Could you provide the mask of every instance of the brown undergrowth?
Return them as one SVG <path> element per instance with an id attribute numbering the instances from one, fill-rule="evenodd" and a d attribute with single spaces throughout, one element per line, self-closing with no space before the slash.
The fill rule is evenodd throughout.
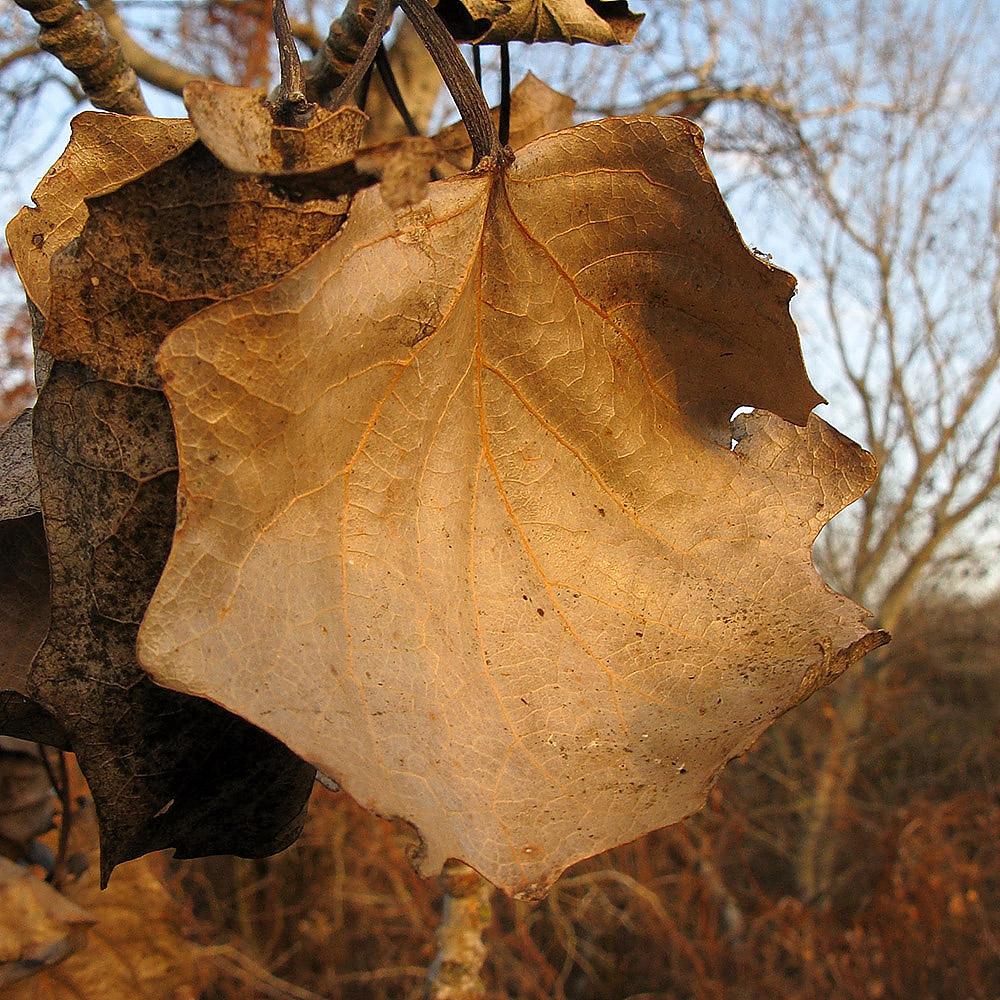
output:
<path id="1" fill-rule="evenodd" d="M 796 847 L 812 767 L 836 719 L 833 696 L 820 696 L 785 718 L 755 751 L 733 765 L 698 816 L 575 866 L 537 906 L 495 896 L 486 973 L 491 997 L 530 1000 L 729 1000 L 867 1000 L 920 997 L 990 1000 L 1000 995 L 1000 939 L 994 923 L 1000 908 L 1000 702 L 991 668 L 997 619 L 997 602 L 982 607 L 951 605 L 947 615 L 927 611 L 907 624 L 882 672 L 869 681 L 870 716 L 861 769 L 829 835 L 837 854 L 838 878 L 820 900 L 804 901 L 796 893 Z M 205 1000 L 251 997 L 394 1000 L 422 996 L 423 970 L 432 959 L 440 895 L 435 882 L 415 876 L 394 826 L 359 809 L 347 796 L 316 789 L 306 833 L 295 847 L 268 861 L 212 860 L 185 864 L 184 881 L 215 944 L 210 949 L 219 978 Z M 934 651 L 952 649 L 945 663 Z"/>
<path id="2" fill-rule="evenodd" d="M 904 626 L 885 665 L 868 680 L 869 720 L 860 757 L 863 762 L 828 834 L 837 876 L 820 899 L 804 900 L 797 890 L 797 850 L 816 762 L 837 720 L 834 694 L 818 696 L 782 720 L 758 748 L 730 767 L 698 816 L 573 867 L 540 904 L 518 903 L 496 894 L 485 975 L 491 1000 L 874 1000 L 878 999 L 994 1000 L 1000 993 L 1000 736 L 1000 701 L 994 665 L 1000 602 L 927 609 Z M 221 857 L 165 865 L 155 859 L 129 863 L 111 878 L 130 897 L 130 869 L 173 890 L 174 906 L 156 888 L 156 916 L 175 949 L 191 941 L 185 953 L 193 971 L 184 996 L 199 1000 L 415 1000 L 423 996 L 425 971 L 432 959 L 441 895 L 435 880 L 418 877 L 407 860 L 405 832 L 357 807 L 346 795 L 316 788 L 305 833 L 292 848 L 260 862 Z M 113 968 L 141 968 L 150 943 L 137 931 L 115 937 Z M 39 976 L 19 984 L 22 996 L 70 996 L 50 989 L 73 970 L 57 965 L 42 994 Z M 97 923 L 94 954 L 75 959 L 96 975 L 106 931 Z M 150 908 L 148 888 L 129 903 L 138 915 Z M 85 902 L 100 920 L 103 896 Z"/>

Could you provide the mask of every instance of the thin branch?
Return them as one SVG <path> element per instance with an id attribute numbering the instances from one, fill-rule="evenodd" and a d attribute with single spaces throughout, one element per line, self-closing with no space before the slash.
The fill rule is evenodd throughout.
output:
<path id="1" fill-rule="evenodd" d="M 324 41 L 323 35 L 309 22 L 289 17 L 289 22 L 292 34 L 314 54 L 320 50 Z M 263 19 L 267 17 L 267 4 L 263 3 L 251 6 L 238 0 L 213 0 L 208 4 L 201 5 L 203 9 L 220 8 L 244 15 L 254 8 L 256 15 Z M 186 5 L 185 9 L 195 9 Z M 134 3 L 128 5 L 133 8 Z"/>
<path id="2" fill-rule="evenodd" d="M 393 0 L 378 0 L 372 16 L 372 25 L 369 34 L 350 69 L 330 97 L 330 106 L 339 107 L 351 97 L 374 62 L 376 54 L 382 43 L 382 39 L 389 26 L 393 8 Z"/>
<path id="3" fill-rule="evenodd" d="M 0 58 L 0 72 L 4 71 L 7 67 L 20 60 L 38 54 L 41 50 L 38 44 L 30 44 L 11 51 Z"/>
<path id="4" fill-rule="evenodd" d="M 193 81 L 206 79 L 201 75 L 192 73 L 168 62 L 150 53 L 135 41 L 124 22 L 118 14 L 113 0 L 90 0 L 92 8 L 100 15 L 108 32 L 119 44 L 126 60 L 142 80 L 158 88 L 178 96 L 182 94 L 184 86 Z"/>
<path id="5" fill-rule="evenodd" d="M 277 977 L 242 951 L 229 945 L 217 945 L 199 949 L 197 954 L 221 960 L 229 965 L 230 971 L 264 996 L 277 1000 L 327 1000 L 326 997 Z M 418 966 L 399 966 L 367 971 L 340 973 L 327 977 L 331 985 L 364 985 L 396 979 L 418 979 L 426 976 L 426 970 Z"/>
<path id="6" fill-rule="evenodd" d="M 136 73 L 119 43 L 107 29 L 100 16 L 94 10 L 86 10 L 75 0 L 16 0 L 19 6 L 30 14 L 40 26 L 39 47 L 52 54 L 78 78 L 87 96 L 96 107 L 126 115 L 149 115 L 149 110 L 140 92 Z"/>
<path id="7" fill-rule="evenodd" d="M 373 28 L 377 0 L 349 0 L 342 14 L 331 23 L 328 36 L 306 67 L 305 82 L 306 96 L 327 107 L 330 94 L 341 84 L 358 58 Z"/>
<path id="8" fill-rule="evenodd" d="M 399 0 L 400 5 L 433 58 L 460 112 L 470 138 L 473 150 L 473 168 L 486 161 L 495 164 L 512 161 L 514 155 L 499 142 L 496 127 L 482 91 L 469 67 L 442 21 L 426 0 Z"/>
<path id="9" fill-rule="evenodd" d="M 409 135 L 416 136 L 421 132 L 409 111 L 401 92 L 384 45 L 380 45 L 376 54 L 375 63 L 387 95 L 403 122 Z"/>

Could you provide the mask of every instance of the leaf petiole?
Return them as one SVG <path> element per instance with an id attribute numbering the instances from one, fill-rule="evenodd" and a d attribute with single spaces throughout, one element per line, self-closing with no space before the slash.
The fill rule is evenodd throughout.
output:
<path id="1" fill-rule="evenodd" d="M 277 95 L 271 106 L 271 115 L 276 125 L 301 128 L 308 124 L 314 113 L 315 105 L 306 99 L 302 67 L 284 0 L 272 0 L 272 18 L 279 56 L 280 80 Z"/>
<path id="2" fill-rule="evenodd" d="M 437 66 L 446 85 L 459 110 L 469 135 L 473 150 L 473 169 L 486 169 L 508 165 L 513 161 L 513 155 L 507 146 L 502 146 L 488 106 L 481 88 L 446 27 L 426 0 L 399 0 L 399 4 L 411 22 Z"/>

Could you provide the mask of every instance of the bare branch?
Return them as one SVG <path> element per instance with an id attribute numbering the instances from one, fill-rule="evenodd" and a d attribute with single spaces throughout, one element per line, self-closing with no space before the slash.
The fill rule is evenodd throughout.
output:
<path id="1" fill-rule="evenodd" d="M 373 28 L 377 0 L 349 0 L 341 16 L 332 22 L 328 36 L 306 68 L 306 93 L 310 100 L 323 104 L 325 100 L 343 81 L 358 58 Z"/>
<path id="2" fill-rule="evenodd" d="M 125 57 L 141 79 L 167 92 L 181 95 L 184 87 L 188 83 L 205 78 L 174 65 L 150 53 L 136 42 L 129 32 L 124 22 L 118 14 L 113 0 L 91 0 L 91 6 L 100 16 L 109 34 L 118 42 Z"/>
<path id="3" fill-rule="evenodd" d="M 34 56 L 41 51 L 40 47 L 36 44 L 29 44 L 7 53 L 0 58 L 0 72 L 16 62 L 22 59 Z"/>
<path id="4" fill-rule="evenodd" d="M 96 107 L 124 114 L 150 114 L 140 92 L 135 70 L 130 66 L 118 42 L 108 33 L 101 19 L 94 11 L 86 10 L 75 0 L 17 0 L 19 6 L 28 12 L 40 26 L 39 46 L 57 57 L 80 81 L 86 94 Z"/>

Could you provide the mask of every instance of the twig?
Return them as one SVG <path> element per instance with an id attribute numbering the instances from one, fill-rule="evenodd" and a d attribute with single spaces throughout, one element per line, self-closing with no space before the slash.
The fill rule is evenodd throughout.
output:
<path id="1" fill-rule="evenodd" d="M 444 24 L 426 0 L 399 0 L 399 4 L 409 19 L 437 65 L 444 81 L 460 112 L 469 135 L 473 150 L 473 167 L 488 165 L 501 165 L 512 161 L 513 155 L 506 146 L 501 147 L 493 120 L 480 86 Z"/>
<path id="2" fill-rule="evenodd" d="M 58 835 L 57 849 L 54 864 L 47 880 L 59 888 L 65 875 L 70 831 L 72 824 L 72 800 L 69 777 L 65 754 L 61 751 L 57 751 L 58 775 L 48 759 L 48 748 L 42 744 L 37 744 L 40 757 L 48 778 L 60 801 L 61 814 Z"/>
<path id="3" fill-rule="evenodd" d="M 409 135 L 416 136 L 421 133 L 408 109 L 396 79 L 384 45 L 380 45 L 375 58 L 375 65 L 378 71 L 387 94 L 391 102 L 403 121 Z"/>
<path id="4" fill-rule="evenodd" d="M 306 67 L 305 82 L 306 96 L 325 106 L 329 106 L 329 95 L 340 85 L 358 58 L 373 28 L 377 0 L 349 0 L 342 14 L 331 23 L 328 36 Z"/>
<path id="5" fill-rule="evenodd" d="M 377 52 L 382 43 L 382 39 L 389 26 L 394 5 L 393 0 L 378 0 L 371 21 L 371 28 L 365 43 L 347 74 L 330 97 L 330 105 L 335 108 L 340 106 L 348 100 L 358 87 L 374 60 Z"/>
<path id="6" fill-rule="evenodd" d="M 321 995 L 275 976 L 255 960 L 238 949 L 228 945 L 217 945 L 199 949 L 199 955 L 223 960 L 233 968 L 233 972 L 264 995 L 277 1000 L 328 1000 Z M 397 966 L 373 970 L 341 973 L 329 977 L 330 985 L 360 985 L 393 979 L 408 978 L 416 979 L 426 976 L 426 970 L 419 966 Z"/>
<path id="7" fill-rule="evenodd" d="M 466 863 L 452 860 L 445 864 L 439 879 L 445 891 L 441 922 L 436 933 L 438 952 L 428 974 L 428 1000 L 483 1000 L 486 991 L 480 974 L 488 950 L 481 937 L 492 920 L 491 885 Z"/>
<path id="8" fill-rule="evenodd" d="M 511 82 L 509 44 L 504 41 L 500 46 L 500 71 L 501 93 L 499 111 L 498 137 L 501 145 L 507 145 L 510 136 L 511 90 Z"/>
<path id="9" fill-rule="evenodd" d="M 30 44 L 6 53 L 0 60 L 0 72 L 19 60 L 36 55 L 41 50 L 37 44 Z"/>
<path id="10" fill-rule="evenodd" d="M 279 58 L 280 76 L 277 98 L 271 106 L 271 114 L 276 124 L 300 128 L 304 127 L 314 115 L 315 105 L 308 101 L 305 94 L 302 67 L 284 0 L 272 0 L 272 17 Z"/>
<path id="11" fill-rule="evenodd" d="M 111 36 L 100 16 L 94 10 L 86 10 L 75 0 L 16 0 L 19 6 L 30 14 L 40 26 L 39 46 L 52 54 L 77 77 L 90 101 L 99 108 L 127 115 L 149 115 L 149 110 L 140 92 L 136 72 L 127 60 L 119 43 Z"/>

